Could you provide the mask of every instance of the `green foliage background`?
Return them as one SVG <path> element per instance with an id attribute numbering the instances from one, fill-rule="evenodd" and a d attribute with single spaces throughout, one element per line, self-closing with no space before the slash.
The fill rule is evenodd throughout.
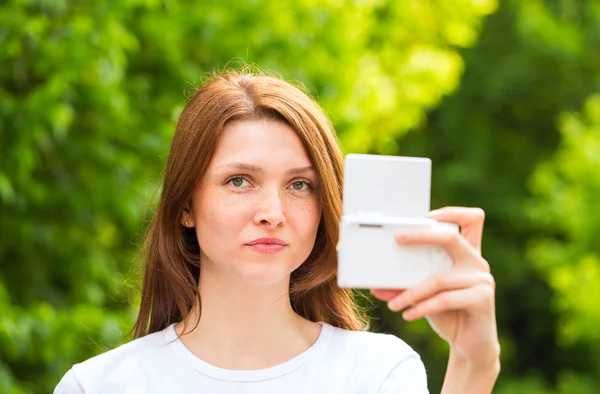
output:
<path id="1" fill-rule="evenodd" d="M 210 72 L 243 62 L 255 64 L 308 86 L 333 120 L 346 151 L 429 156 L 434 161 L 433 207 L 455 204 L 483 207 L 488 212 L 484 251 L 497 280 L 498 323 L 503 349 L 502 371 L 496 393 L 595 393 L 600 383 L 600 205 L 600 29 L 600 1 L 485 0 L 354 0 L 266 0 L 238 1 L 126 0 L 120 1 L 10 0 L 0 3 L 0 393 L 49 393 L 71 365 L 123 342 L 135 316 L 139 285 L 137 248 L 154 205 L 175 121 L 189 92 Z M 400 335 L 420 352 L 428 368 L 431 392 L 440 391 L 448 348 L 423 322 L 408 324 L 376 303 L 373 327 Z"/>

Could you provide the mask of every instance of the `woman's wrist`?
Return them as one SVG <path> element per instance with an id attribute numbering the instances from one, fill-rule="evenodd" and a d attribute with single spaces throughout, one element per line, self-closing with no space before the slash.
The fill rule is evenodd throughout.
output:
<path id="1" fill-rule="evenodd" d="M 451 348 L 447 371 L 442 390 L 442 394 L 452 394 L 456 393 L 467 394 L 478 394 L 491 393 L 500 371 L 500 366 L 499 349 L 491 349 L 483 358 L 475 360 L 471 360 L 467 358 L 457 350 Z"/>

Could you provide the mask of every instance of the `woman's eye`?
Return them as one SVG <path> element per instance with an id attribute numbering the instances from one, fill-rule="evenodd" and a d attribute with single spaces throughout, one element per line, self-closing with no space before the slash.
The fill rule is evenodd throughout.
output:
<path id="1" fill-rule="evenodd" d="M 303 191 L 309 189 L 310 189 L 310 185 L 307 182 L 303 181 L 297 181 L 292 183 L 292 188 L 297 191 Z"/>
<path id="2" fill-rule="evenodd" d="M 247 184 L 247 180 L 242 177 L 232 177 L 228 182 L 228 183 L 237 188 L 241 187 L 245 185 L 244 183 L 246 182 Z"/>

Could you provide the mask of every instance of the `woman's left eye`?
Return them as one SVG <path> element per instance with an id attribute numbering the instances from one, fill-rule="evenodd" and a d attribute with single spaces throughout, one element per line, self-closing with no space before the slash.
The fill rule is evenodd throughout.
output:
<path id="1" fill-rule="evenodd" d="M 307 182 L 303 181 L 296 181 L 292 183 L 291 186 L 295 191 L 303 191 L 307 190 L 312 189 L 311 185 Z"/>

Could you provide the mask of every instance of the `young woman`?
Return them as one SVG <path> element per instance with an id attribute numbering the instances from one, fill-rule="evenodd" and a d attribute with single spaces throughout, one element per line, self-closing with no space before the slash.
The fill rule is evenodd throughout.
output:
<path id="1" fill-rule="evenodd" d="M 145 243 L 145 271 L 140 312 L 134 327 L 136 340 L 74 366 L 62 379 L 54 393 L 355 393 L 427 393 L 426 371 L 418 355 L 403 341 L 391 335 L 369 333 L 349 291 L 336 286 L 336 246 L 341 213 L 343 160 L 333 129 L 318 105 L 299 89 L 279 79 L 243 72 L 228 72 L 210 80 L 195 92 L 179 119 L 169 155 L 160 202 Z M 447 248 L 455 263 L 454 269 L 407 290 L 372 289 L 373 296 L 386 301 L 393 311 L 409 308 L 402 315 L 409 321 L 425 317 L 436 332 L 450 344 L 451 351 L 443 393 L 490 393 L 499 372 L 499 352 L 494 311 L 494 280 L 480 252 L 484 218 L 481 209 L 449 207 L 431 213 L 434 218 L 462 225 L 462 235 L 428 232 L 397 235 L 400 244 L 435 244 Z"/>

